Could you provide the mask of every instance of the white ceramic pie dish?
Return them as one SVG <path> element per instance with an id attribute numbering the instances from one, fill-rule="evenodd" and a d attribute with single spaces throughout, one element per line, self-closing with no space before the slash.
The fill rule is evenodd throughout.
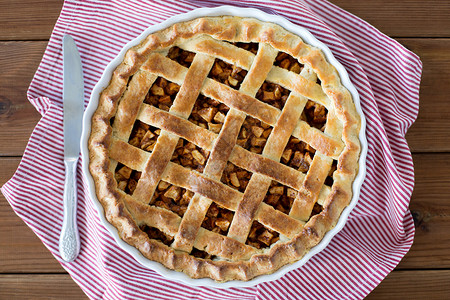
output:
<path id="1" fill-rule="evenodd" d="M 130 254 L 141 264 L 172 280 L 178 280 L 189 285 L 200 286 L 207 286 L 220 288 L 253 286 L 260 283 L 278 279 L 288 272 L 302 266 L 313 256 L 325 248 L 331 240 L 344 226 L 351 211 L 355 206 L 359 198 L 360 190 L 365 177 L 366 167 L 367 142 L 365 135 L 366 122 L 360 104 L 358 92 L 351 82 L 345 68 L 336 60 L 327 46 L 319 41 L 307 30 L 288 21 L 282 17 L 268 14 L 257 9 L 226 6 L 221 6 L 214 8 L 200 8 L 187 13 L 174 16 L 159 24 L 149 27 L 136 38 L 128 43 L 113 60 L 109 63 L 92 92 L 89 104 L 84 114 L 81 142 L 82 165 L 86 183 L 89 189 L 90 196 L 98 210 L 101 221 L 114 238 L 119 246 Z M 231 281 L 220 283 L 208 278 L 194 279 L 181 272 L 168 269 L 161 264 L 147 259 L 134 247 L 129 245 L 119 237 L 118 230 L 106 220 L 103 207 L 97 198 L 93 179 L 89 171 L 89 160 L 88 141 L 91 129 L 91 118 L 98 105 L 99 96 L 103 89 L 107 87 L 114 69 L 121 63 L 127 50 L 138 44 L 148 35 L 177 23 L 186 21 L 205 16 L 220 16 L 223 15 L 230 15 L 242 17 L 252 17 L 262 21 L 275 23 L 298 35 L 307 43 L 321 49 L 330 63 L 337 69 L 343 85 L 348 89 L 352 96 L 357 110 L 361 117 L 361 128 L 359 136 L 361 147 L 361 152 L 359 160 L 359 171 L 353 183 L 353 196 L 349 206 L 345 208 L 335 227 L 327 233 L 319 244 L 311 249 L 301 260 L 283 267 L 272 274 L 259 276 L 249 281 Z"/>

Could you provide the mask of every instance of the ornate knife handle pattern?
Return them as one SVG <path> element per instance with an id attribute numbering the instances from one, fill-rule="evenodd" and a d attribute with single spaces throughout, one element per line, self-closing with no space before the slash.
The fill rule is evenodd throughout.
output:
<path id="1" fill-rule="evenodd" d="M 79 235 L 76 220 L 77 206 L 76 172 L 78 159 L 65 160 L 66 175 L 65 180 L 64 198 L 63 199 L 64 216 L 60 239 L 59 242 L 59 249 L 62 259 L 67 262 L 73 262 L 79 253 L 80 245 Z"/>

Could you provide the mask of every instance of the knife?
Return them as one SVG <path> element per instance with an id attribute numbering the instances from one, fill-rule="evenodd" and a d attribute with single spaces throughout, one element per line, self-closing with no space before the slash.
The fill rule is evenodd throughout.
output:
<path id="1" fill-rule="evenodd" d="M 63 113 L 64 147 L 65 181 L 64 189 L 63 204 L 64 211 L 62 228 L 59 243 L 59 251 L 63 261 L 70 262 L 74 261 L 79 252 L 80 246 L 80 242 L 76 219 L 77 203 L 77 186 L 76 182 L 77 166 L 80 149 L 80 142 L 82 127 L 82 119 L 84 108 L 84 93 L 83 74 L 80 56 L 75 43 L 71 36 L 67 34 L 63 36 Z"/>

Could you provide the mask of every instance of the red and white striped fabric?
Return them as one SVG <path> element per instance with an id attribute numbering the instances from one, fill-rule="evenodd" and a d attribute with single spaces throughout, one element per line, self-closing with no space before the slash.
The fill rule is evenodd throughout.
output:
<path id="1" fill-rule="evenodd" d="M 94 205 L 82 180 L 81 168 L 78 168 L 78 186 L 79 200 L 78 221 L 81 237 L 81 253 L 75 263 L 62 265 L 90 298 L 98 299 L 360 299 L 367 295 L 394 268 L 409 249 L 413 241 L 414 225 L 408 206 L 414 183 L 414 171 L 410 152 L 404 136 L 418 114 L 418 94 L 422 65 L 417 56 L 360 19 L 323 0 L 229 1 L 196 1 L 180 0 L 158 1 L 92 1 L 83 0 L 65 2 L 42 61 L 28 91 L 28 99 L 43 116 L 30 139 L 20 166 L 12 179 L 2 187 L 2 191 L 17 214 L 25 221 L 59 261 L 58 240 L 62 222 L 62 201 L 64 177 L 62 109 L 62 58 L 61 41 L 64 33 L 70 33 L 75 39 L 80 51 L 84 69 L 86 105 L 90 97 L 90 93 L 108 63 L 128 41 L 134 38 L 147 27 L 175 15 L 200 7 L 211 7 L 226 4 L 258 8 L 270 13 L 280 15 L 293 22 L 306 28 L 329 47 L 336 57 L 346 68 L 360 95 L 362 107 L 367 119 L 367 137 L 369 145 L 367 160 L 367 174 L 358 204 L 352 212 L 346 225 L 327 247 L 302 267 L 290 272 L 279 280 L 249 288 L 214 289 L 188 286 L 169 280 L 142 266 L 119 247 L 101 223 Z"/>

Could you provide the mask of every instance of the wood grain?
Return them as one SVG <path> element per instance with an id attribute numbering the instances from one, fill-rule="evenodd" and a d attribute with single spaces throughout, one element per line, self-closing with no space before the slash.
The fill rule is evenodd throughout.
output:
<path id="1" fill-rule="evenodd" d="M 419 55 L 423 63 L 423 70 L 420 90 L 419 111 L 419 115 L 417 120 L 410 129 L 406 136 L 412 151 L 421 152 L 446 152 L 450 151 L 450 141 L 449 137 L 450 129 L 450 106 L 449 102 L 450 88 L 450 39 L 400 39 L 398 41 L 414 52 Z"/>
<path id="2" fill-rule="evenodd" d="M 450 188 L 450 177 L 448 171 L 450 167 L 450 153 L 443 154 L 414 154 L 413 157 L 415 168 L 415 186 L 410 206 L 415 222 L 416 232 L 413 246 L 398 266 L 399 269 L 417 269 L 440 268 L 450 268 Z"/>
<path id="3" fill-rule="evenodd" d="M 9 204 L 0 192 L 0 273 L 20 273 L 65 272 L 58 262 L 45 247 L 36 235 L 30 229 L 14 212 Z M 20 161 L 20 158 L 0 158 L 0 185 L 1 187 L 12 176 Z"/>
<path id="4" fill-rule="evenodd" d="M 424 9 L 424 2 L 419 0 L 403 0 L 399 1 L 379 0 L 365 1 L 343 0 L 334 0 L 333 3 L 365 20 L 376 27 L 382 32 L 390 36 L 405 37 L 450 37 L 450 21 L 448 17 L 450 9 L 450 2 L 446 0 L 430 0 L 426 2 L 426 9 Z M 48 39 L 62 6 L 63 0 L 0 0 L 0 40 L 25 40 Z"/>
<path id="5" fill-rule="evenodd" d="M 13 0 L 0 0 L 0 40 L 28 40 L 49 39 L 51 33 L 62 7 L 63 1 L 61 0 Z"/>
<path id="6" fill-rule="evenodd" d="M 397 299 L 401 300 L 406 299 L 425 299 L 429 300 L 440 299 L 450 299 L 450 270 L 417 270 L 415 271 L 395 271 L 389 274 L 386 279 L 365 299 L 388 299 L 393 300 Z M 7 299 L 11 300 L 20 299 L 87 299 L 86 295 L 80 289 L 67 274 L 44 274 L 40 275 L 0 275 L 0 290 L 2 291 L 0 299 Z"/>
<path id="7" fill-rule="evenodd" d="M 433 300 L 450 299 L 450 270 L 430 270 L 428 271 L 395 271 L 389 274 L 373 292 L 366 298 L 367 300 L 376 299 L 402 300 L 407 299 L 422 299 Z"/>
<path id="8" fill-rule="evenodd" d="M 88 299 L 88 297 L 84 294 L 80 288 L 72 279 L 68 274 L 47 274 L 45 275 L 0 275 L 0 299 L 17 300 L 22 300 L 31 299 L 35 300 L 42 299 L 65 299 L 69 300 L 74 299 Z"/>
<path id="9" fill-rule="evenodd" d="M 8 156 L 21 155 L 23 152 L 30 135 L 40 117 L 39 113 L 37 112 L 27 99 L 26 93 L 34 73 L 37 68 L 46 46 L 47 42 L 0 42 L 0 51 L 2 59 L 0 59 L 0 70 L 7 70 L 0 73 L 0 142 L 0 156 Z"/>
<path id="10" fill-rule="evenodd" d="M 450 39 L 399 39 L 400 42 L 420 56 L 424 65 L 423 78 L 420 93 L 420 110 L 418 118 L 406 135 L 412 152 L 441 152 L 450 151 L 450 145 L 448 137 L 450 130 L 450 106 L 447 101 L 450 93 Z M 0 73 L 0 140 L 8 141 L 8 143 L 0 143 L 0 156 L 10 156 L 21 155 L 32 130 L 39 119 L 39 115 L 26 99 L 26 91 L 45 47 L 46 42 L 0 42 L 0 51 L 8 58 L 0 61 L 0 68 L 12 71 Z M 5 132 L 2 128 L 9 128 Z"/>
<path id="11" fill-rule="evenodd" d="M 397 1 L 385 0 L 357 1 L 351 0 L 332 0 L 331 2 L 366 21 L 382 32 L 392 37 L 450 37 L 450 2 L 447 0 L 430 0 L 425 2 L 418 0 L 401 0 Z"/>

